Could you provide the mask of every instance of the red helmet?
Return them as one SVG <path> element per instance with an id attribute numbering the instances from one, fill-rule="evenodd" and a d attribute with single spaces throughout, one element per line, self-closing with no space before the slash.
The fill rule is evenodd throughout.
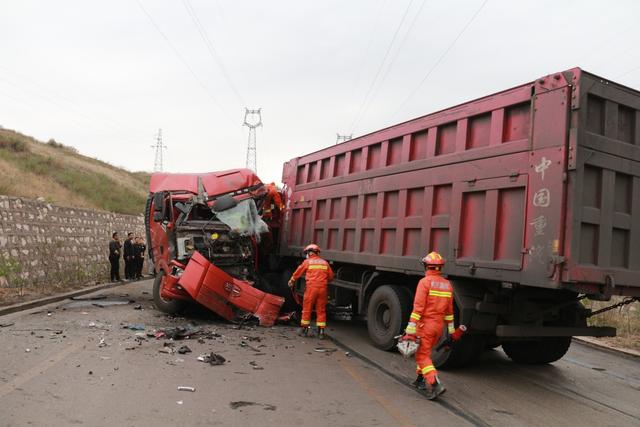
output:
<path id="1" fill-rule="evenodd" d="M 309 245 L 305 247 L 303 252 L 305 253 L 310 252 L 314 252 L 318 255 L 321 251 L 320 247 L 318 245 L 314 244 L 309 244 Z"/>
<path id="2" fill-rule="evenodd" d="M 427 267 L 432 266 L 436 267 L 440 267 L 444 266 L 445 262 L 444 258 L 438 253 L 436 252 L 430 252 L 430 253 L 423 258 L 422 258 L 421 262 Z"/>

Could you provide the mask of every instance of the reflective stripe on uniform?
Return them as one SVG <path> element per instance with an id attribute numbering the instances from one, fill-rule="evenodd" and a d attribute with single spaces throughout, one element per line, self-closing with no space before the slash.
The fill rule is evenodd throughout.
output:
<path id="1" fill-rule="evenodd" d="M 455 331 L 455 329 L 453 323 L 448 323 L 448 332 L 449 334 L 453 334 Z"/>
<path id="2" fill-rule="evenodd" d="M 328 266 L 326 265 L 310 265 L 309 264 L 308 269 L 312 270 L 316 269 L 323 270 L 328 270 Z"/>
<path id="3" fill-rule="evenodd" d="M 310 320 L 303 320 L 305 319 L 301 320 L 301 325 L 305 326 L 310 324 Z"/>
<path id="4" fill-rule="evenodd" d="M 444 318 L 445 321 L 452 321 L 454 320 L 454 316 L 452 315 L 445 315 Z"/>
<path id="5" fill-rule="evenodd" d="M 416 327 L 414 326 L 407 326 L 405 330 L 406 333 L 409 334 L 415 334 L 416 332 Z"/>
<path id="6" fill-rule="evenodd" d="M 420 370 L 423 375 L 436 370 L 434 366 L 432 365 L 428 365 Z"/>
<path id="7" fill-rule="evenodd" d="M 429 292 L 429 296 L 445 297 L 449 298 L 453 297 L 452 296 L 451 292 L 438 291 L 431 289 Z"/>
<path id="8" fill-rule="evenodd" d="M 316 322 L 316 325 L 319 327 L 324 327 L 326 326 L 326 322 Z"/>
<path id="9" fill-rule="evenodd" d="M 413 312 L 412 312 L 410 316 L 410 318 L 415 320 L 419 320 L 421 319 L 421 315 L 417 313 Z"/>

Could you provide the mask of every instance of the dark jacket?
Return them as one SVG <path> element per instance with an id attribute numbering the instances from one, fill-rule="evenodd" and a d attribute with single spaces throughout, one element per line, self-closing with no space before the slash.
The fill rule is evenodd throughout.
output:
<path id="1" fill-rule="evenodd" d="M 144 258 L 144 253 L 146 249 L 146 245 L 142 244 L 135 244 L 133 245 L 134 255 L 136 259 L 140 258 Z"/>
<path id="2" fill-rule="evenodd" d="M 134 246 L 132 240 L 128 239 L 124 241 L 124 256 L 126 260 L 129 257 L 133 257 L 134 255 Z"/>
<path id="3" fill-rule="evenodd" d="M 114 240 L 112 240 L 109 244 L 109 258 L 119 258 L 121 253 L 120 249 L 121 249 L 121 243 Z"/>

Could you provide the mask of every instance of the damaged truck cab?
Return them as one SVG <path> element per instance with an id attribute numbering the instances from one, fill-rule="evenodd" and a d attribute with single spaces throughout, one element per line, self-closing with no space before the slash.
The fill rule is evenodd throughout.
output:
<path id="1" fill-rule="evenodd" d="M 153 291 L 154 302 L 161 311 L 172 314 L 181 310 L 188 302 L 198 302 L 228 320 L 236 320 L 253 316 L 257 317 L 261 325 L 271 326 L 277 318 L 284 299 L 264 291 L 266 283 L 258 275 L 258 257 L 261 238 L 270 234 L 269 226 L 262 220 L 258 210 L 267 195 L 267 190 L 258 177 L 249 170 L 236 169 L 220 172 L 201 174 L 179 174 L 157 173 L 152 176 L 145 214 L 145 223 L 149 252 L 156 274 Z"/>

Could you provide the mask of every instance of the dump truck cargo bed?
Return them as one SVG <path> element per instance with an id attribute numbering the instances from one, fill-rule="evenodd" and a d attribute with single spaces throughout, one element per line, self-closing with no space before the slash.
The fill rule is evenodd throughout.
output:
<path id="1" fill-rule="evenodd" d="M 297 256 L 305 243 L 316 242 L 324 248 L 323 255 L 329 260 L 386 271 L 419 275 L 423 271 L 418 259 L 431 249 L 441 252 L 448 260 L 444 273 L 457 278 L 479 279 L 530 287 L 569 290 L 606 298 L 611 294 L 640 295 L 640 93 L 576 68 L 547 76 L 514 88 L 403 123 L 286 162 L 282 178 L 287 187 L 287 209 L 280 241 L 282 255 Z"/>

